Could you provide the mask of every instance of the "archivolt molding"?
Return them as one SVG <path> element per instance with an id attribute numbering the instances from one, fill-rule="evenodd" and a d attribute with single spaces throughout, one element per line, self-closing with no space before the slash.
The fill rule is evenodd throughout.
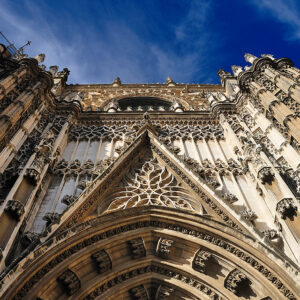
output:
<path id="1" fill-rule="evenodd" d="M 90 220 L 66 231 L 48 240 L 20 263 L 17 268 L 8 275 L 2 282 L 2 299 L 20 299 L 33 291 L 36 284 L 48 278 L 48 274 L 55 274 L 52 269 L 66 270 L 72 261 L 89 253 L 94 249 L 106 247 L 111 244 L 113 238 L 119 245 L 124 238 L 130 240 L 132 236 L 142 235 L 147 232 L 161 231 L 164 239 L 178 239 L 170 247 L 182 247 L 183 243 L 179 239 L 184 239 L 187 243 L 196 245 L 188 247 L 189 251 L 204 246 L 225 258 L 233 265 L 247 273 L 251 280 L 256 280 L 267 287 L 272 293 L 283 296 L 288 299 L 296 299 L 298 286 L 293 281 L 296 275 L 291 275 L 291 270 L 285 271 L 283 265 L 286 263 L 274 255 L 271 251 L 247 236 L 209 218 L 168 208 L 156 208 L 152 206 L 147 208 L 142 207 L 116 212 Z M 130 264 L 129 270 L 115 277 L 102 277 L 100 285 L 94 288 L 96 295 L 103 293 L 109 288 L 131 276 L 140 276 L 146 272 L 157 273 L 183 282 L 209 295 L 214 295 L 214 299 L 222 299 L 226 293 L 216 291 L 205 283 L 206 277 L 199 272 L 192 272 L 192 258 L 194 254 L 192 251 L 189 269 L 193 274 L 199 274 L 195 277 L 188 278 L 186 271 L 182 272 L 173 267 L 167 267 L 164 256 L 159 264 L 155 263 L 156 259 L 148 259 L 148 263 L 139 267 L 134 271 L 134 264 Z M 170 263 L 176 259 L 172 251 Z M 103 282 L 103 278 L 107 278 L 107 283 Z"/>

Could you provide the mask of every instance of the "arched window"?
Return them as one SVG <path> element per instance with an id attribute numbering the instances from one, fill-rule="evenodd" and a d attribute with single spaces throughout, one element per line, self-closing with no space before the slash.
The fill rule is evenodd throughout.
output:
<path id="1" fill-rule="evenodd" d="M 121 111 L 167 111 L 171 108 L 171 103 L 167 101 L 158 98 L 152 97 L 127 97 L 129 98 L 125 98 L 118 100 L 118 103 Z"/>

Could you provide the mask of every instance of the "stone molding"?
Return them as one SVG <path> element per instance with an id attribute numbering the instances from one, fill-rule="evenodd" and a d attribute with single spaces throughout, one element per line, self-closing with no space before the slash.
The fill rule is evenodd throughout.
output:
<path id="1" fill-rule="evenodd" d="M 22 288 L 17 293 L 14 299 L 20 299 L 26 295 L 33 285 L 39 281 L 43 276 L 69 256 L 78 252 L 86 247 L 104 239 L 126 232 L 138 229 L 150 227 L 159 228 L 165 228 L 172 231 L 179 232 L 189 236 L 193 236 L 225 250 L 229 253 L 236 256 L 236 258 L 245 262 L 252 268 L 260 273 L 274 285 L 283 295 L 289 299 L 296 299 L 292 292 L 266 267 L 256 259 L 247 253 L 228 242 L 224 240 L 220 237 L 216 236 L 183 226 L 166 222 L 156 221 L 140 221 L 142 222 L 133 223 L 112 229 L 90 237 L 65 250 L 61 253 L 53 258 L 44 266 L 36 272 L 33 273 L 24 284 Z M 35 257 L 38 258 L 43 252 L 41 248 L 40 248 L 35 251 Z M 85 230 L 84 229 L 81 224 L 81 230 Z M 62 237 L 66 235 L 63 232 Z M 91 223 L 87 223 L 89 227 Z M 51 244 L 49 240 L 47 243 Z"/>

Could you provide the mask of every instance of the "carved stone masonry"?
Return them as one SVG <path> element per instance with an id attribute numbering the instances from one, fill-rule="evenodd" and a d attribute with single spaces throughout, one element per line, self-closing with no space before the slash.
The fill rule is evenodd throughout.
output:
<path id="1" fill-rule="evenodd" d="M 28 232 L 26 232 L 22 235 L 21 242 L 22 244 L 25 248 L 34 243 L 37 243 L 39 240 L 40 235 L 37 233 L 26 231 Z"/>
<path id="2" fill-rule="evenodd" d="M 144 286 L 142 285 L 135 287 L 129 290 L 129 294 L 130 294 L 133 300 L 149 300 L 149 297 L 147 292 Z"/>
<path id="3" fill-rule="evenodd" d="M 260 179 L 262 183 L 263 184 L 267 183 L 270 184 L 274 181 L 275 177 L 275 175 L 271 168 L 269 167 L 264 167 L 259 170 L 257 175 L 258 179 Z"/>
<path id="4" fill-rule="evenodd" d="M 7 212 L 18 221 L 19 221 L 21 217 L 24 213 L 24 206 L 20 201 L 16 200 L 9 200 L 5 209 L 6 213 Z"/>
<path id="5" fill-rule="evenodd" d="M 68 206 L 69 206 L 75 202 L 76 198 L 75 196 L 67 195 L 66 195 L 62 198 L 61 202 L 67 205 Z"/>
<path id="6" fill-rule="evenodd" d="M 128 241 L 129 246 L 131 251 L 131 255 L 133 259 L 136 259 L 141 258 L 146 256 L 146 251 L 143 239 L 140 237 L 133 240 Z"/>
<path id="7" fill-rule="evenodd" d="M 69 269 L 68 269 L 58 277 L 57 280 L 63 287 L 69 296 L 73 295 L 75 293 L 81 288 L 81 284 L 80 280 L 76 274 L 76 273 Z"/>
<path id="8" fill-rule="evenodd" d="M 224 287 L 230 291 L 235 294 L 238 294 L 239 290 L 242 286 L 244 283 L 248 281 L 247 277 L 242 272 L 237 269 L 235 269 L 229 273 L 226 278 L 224 282 Z"/>
<path id="9" fill-rule="evenodd" d="M 174 291 L 174 289 L 168 286 L 164 285 L 160 285 L 157 290 L 155 298 L 155 300 L 163 300 L 167 299 L 170 295 L 171 296 Z"/>
<path id="10" fill-rule="evenodd" d="M 230 202 L 228 203 L 232 204 L 237 201 L 238 201 L 238 199 L 234 194 L 228 193 L 224 193 L 223 197 L 225 201 Z"/>
<path id="11" fill-rule="evenodd" d="M 91 257 L 95 263 L 99 274 L 103 273 L 111 269 L 112 267 L 112 263 L 110 258 L 108 254 L 105 250 L 101 250 L 91 255 Z"/>
<path id="12" fill-rule="evenodd" d="M 56 213 L 54 213 L 48 212 L 48 214 L 47 212 L 43 218 L 43 220 L 47 222 L 47 226 L 49 226 L 53 224 L 59 224 L 60 220 L 60 214 Z"/>
<path id="13" fill-rule="evenodd" d="M 47 163 L 51 161 L 51 153 L 53 149 L 53 145 L 55 140 L 55 135 L 53 131 L 54 130 L 48 130 L 44 135 L 39 145 L 35 148 L 36 156 L 30 167 L 26 170 L 25 176 L 32 184 L 36 185 L 40 178 L 40 175 L 44 167 Z"/>
<path id="14" fill-rule="evenodd" d="M 280 214 L 281 218 L 285 220 L 287 218 L 288 218 L 293 221 L 295 216 L 297 215 L 297 207 L 294 203 L 292 198 L 284 198 L 278 202 L 276 207 L 276 211 Z"/>
<path id="15" fill-rule="evenodd" d="M 157 255 L 163 258 L 168 258 L 170 254 L 170 249 L 174 242 L 175 241 L 163 238 L 159 238 L 157 245 L 156 251 Z"/>
<path id="16" fill-rule="evenodd" d="M 204 273 L 207 266 L 207 264 L 212 257 L 212 254 L 200 249 L 196 254 L 193 261 L 193 268 L 198 271 L 202 273 Z"/>
<path id="17" fill-rule="evenodd" d="M 241 212 L 243 218 L 244 218 L 249 221 L 255 221 L 253 220 L 257 219 L 257 215 L 253 211 L 249 209 L 245 209 L 245 210 Z"/>
<path id="18" fill-rule="evenodd" d="M 269 240 L 273 240 L 278 238 L 279 236 L 276 230 L 272 229 L 268 229 L 270 230 L 264 230 L 263 233 L 265 238 Z"/>

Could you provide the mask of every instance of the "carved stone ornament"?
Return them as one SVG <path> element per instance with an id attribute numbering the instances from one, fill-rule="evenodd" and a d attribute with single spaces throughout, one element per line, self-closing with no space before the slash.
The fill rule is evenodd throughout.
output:
<path id="1" fill-rule="evenodd" d="M 262 184 L 269 183 L 267 184 L 272 184 L 275 178 L 275 175 L 271 168 L 272 167 L 263 167 L 258 171 L 257 178 L 261 180 Z"/>
<path id="2" fill-rule="evenodd" d="M 76 273 L 69 269 L 68 269 L 58 277 L 57 280 L 62 286 L 68 295 L 70 296 L 77 292 L 81 287 L 81 283 L 80 280 L 76 274 Z"/>
<path id="3" fill-rule="evenodd" d="M 157 255 L 163 258 L 167 258 L 166 259 L 169 257 L 171 250 L 171 248 L 174 242 L 173 240 L 167 239 L 160 237 L 157 244 L 156 251 Z"/>
<path id="4" fill-rule="evenodd" d="M 34 243 L 37 243 L 39 241 L 40 235 L 37 233 L 28 231 L 26 232 L 22 235 L 22 236 L 21 240 L 22 244 L 25 248 Z"/>
<path id="5" fill-rule="evenodd" d="M 130 294 L 133 300 L 149 300 L 149 297 L 147 291 L 143 285 L 142 285 L 135 287 L 129 290 L 129 294 Z"/>
<path id="6" fill-rule="evenodd" d="M 5 209 L 6 212 L 8 213 L 17 220 L 20 220 L 21 217 L 24 213 L 25 212 L 23 203 L 17 200 L 9 200 Z"/>
<path id="7" fill-rule="evenodd" d="M 74 203 L 77 198 L 74 196 L 68 195 L 66 195 L 62 198 L 61 202 L 68 206 L 69 206 Z"/>
<path id="8" fill-rule="evenodd" d="M 247 282 L 247 277 L 242 272 L 237 269 L 235 269 L 229 273 L 226 278 L 224 282 L 224 287 L 230 291 L 235 294 L 238 294 L 240 288 L 242 287 L 243 283 Z"/>
<path id="9" fill-rule="evenodd" d="M 294 202 L 292 198 L 284 198 L 278 202 L 276 207 L 276 211 L 280 214 L 281 218 L 285 220 L 287 218 L 288 218 L 293 221 L 295 216 L 297 215 L 297 209 L 298 209 Z"/>
<path id="10" fill-rule="evenodd" d="M 202 273 L 204 273 L 207 266 L 208 261 L 211 259 L 212 255 L 212 254 L 206 251 L 200 249 L 196 254 L 193 261 L 193 268 L 198 271 Z"/>
<path id="11" fill-rule="evenodd" d="M 47 222 L 47 226 L 49 226 L 53 224 L 59 224 L 61 215 L 57 213 L 53 213 L 49 212 L 48 213 L 47 212 L 43 218 L 43 220 Z"/>
<path id="12" fill-rule="evenodd" d="M 231 204 L 236 203 L 234 202 L 238 201 L 238 198 L 233 194 L 229 193 L 224 193 L 223 197 L 225 201 L 229 202 Z"/>
<path id="13" fill-rule="evenodd" d="M 255 212 L 250 209 L 246 209 L 241 212 L 242 217 L 249 221 L 255 221 L 253 220 L 257 219 L 257 214 L 256 216 Z"/>
<path id="14" fill-rule="evenodd" d="M 99 274 L 103 273 L 111 269 L 112 267 L 112 263 L 110 258 L 108 254 L 105 250 L 101 250 L 91 255 L 92 260 L 95 262 Z"/>
<path id="15" fill-rule="evenodd" d="M 264 230 L 263 233 L 265 238 L 269 240 L 273 240 L 278 238 L 279 236 L 276 230 L 272 229 L 268 229 L 270 230 Z"/>
<path id="16" fill-rule="evenodd" d="M 140 237 L 129 241 L 128 242 L 131 252 L 131 255 L 133 259 L 136 259 L 141 258 L 146 256 L 146 251 L 143 239 Z"/>
<path id="17" fill-rule="evenodd" d="M 142 159 L 124 175 L 122 180 L 115 192 L 108 196 L 104 201 L 110 203 L 107 211 L 113 211 L 138 206 L 157 205 L 190 210 L 194 210 L 191 204 L 193 200 L 188 191 L 184 188 L 180 184 L 169 170 L 163 166 L 159 164 L 157 160 L 151 156 L 147 156 L 143 159 Z"/>
<path id="18" fill-rule="evenodd" d="M 40 172 L 37 170 L 33 168 L 28 168 L 26 171 L 25 176 L 29 181 L 35 185 L 36 185 L 40 178 Z"/>
<path id="19" fill-rule="evenodd" d="M 157 290 L 155 297 L 155 300 L 161 300 L 170 299 L 172 298 L 167 298 L 171 296 L 174 291 L 174 289 L 166 285 L 160 285 Z"/>

